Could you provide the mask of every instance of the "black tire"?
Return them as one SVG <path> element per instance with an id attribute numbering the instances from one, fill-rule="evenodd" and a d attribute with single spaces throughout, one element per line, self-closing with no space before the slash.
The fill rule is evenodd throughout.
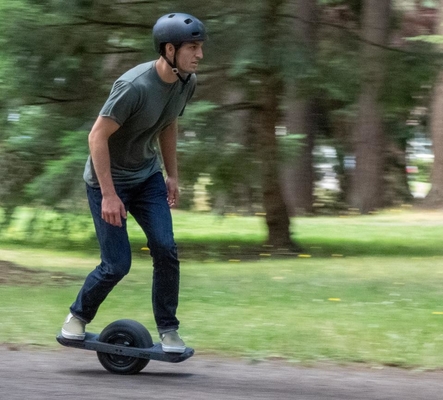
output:
<path id="1" fill-rule="evenodd" d="M 111 344 L 140 348 L 148 348 L 153 346 L 152 337 L 146 328 L 138 322 L 133 320 L 123 319 L 114 322 L 110 324 L 103 330 L 99 336 L 99 341 Z M 150 359 L 139 358 L 114 354 L 97 352 L 97 357 L 104 368 L 113 373 L 129 375 L 138 373 L 149 363 Z"/>

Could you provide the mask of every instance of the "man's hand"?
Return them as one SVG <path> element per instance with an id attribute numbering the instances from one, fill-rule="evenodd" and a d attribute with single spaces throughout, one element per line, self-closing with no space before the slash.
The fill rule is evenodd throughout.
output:
<path id="1" fill-rule="evenodd" d="M 175 178 L 167 177 L 166 181 L 166 185 L 168 193 L 168 203 L 170 207 L 173 207 L 178 205 L 179 197 L 179 191 L 178 180 Z"/>
<path id="2" fill-rule="evenodd" d="M 119 129 L 119 125 L 115 121 L 108 117 L 99 116 L 96 121 L 89 135 L 88 139 L 91 156 L 95 171 L 99 182 L 102 195 L 102 218 L 108 223 L 114 226 L 121 227 L 122 223 L 121 218 L 126 218 L 126 210 L 121 200 L 116 194 L 111 174 L 110 159 L 108 141 L 110 136 Z"/>
<path id="3" fill-rule="evenodd" d="M 159 136 L 159 143 L 162 156 L 163 162 L 167 177 L 166 179 L 166 183 L 168 195 L 168 203 L 170 207 L 178 206 L 179 194 L 177 164 L 177 157 L 176 153 L 177 141 L 177 120 L 166 127 Z"/>
<path id="4" fill-rule="evenodd" d="M 113 195 L 103 196 L 102 203 L 102 218 L 108 223 L 114 226 L 122 227 L 122 218 L 127 219 L 127 214 L 124 205 L 120 198 L 115 194 Z"/>

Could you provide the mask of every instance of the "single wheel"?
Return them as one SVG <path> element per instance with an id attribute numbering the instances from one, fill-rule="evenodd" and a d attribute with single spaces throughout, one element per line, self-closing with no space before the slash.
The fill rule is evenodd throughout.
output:
<path id="1" fill-rule="evenodd" d="M 129 347 L 146 348 L 153 346 L 152 337 L 146 328 L 137 321 L 124 319 L 116 321 L 110 324 L 103 330 L 99 336 L 99 341 L 107 343 Z M 113 373 L 122 374 L 135 374 L 141 371 L 148 363 L 150 359 L 139 358 L 107 353 L 97 352 L 97 357 L 104 368 Z"/>

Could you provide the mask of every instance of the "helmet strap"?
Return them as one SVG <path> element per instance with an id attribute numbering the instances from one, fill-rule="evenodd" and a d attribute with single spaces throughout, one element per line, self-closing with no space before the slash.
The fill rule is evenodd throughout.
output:
<path id="1" fill-rule="evenodd" d="M 178 68 L 177 67 L 176 56 L 177 52 L 181 46 L 181 44 L 179 45 L 175 45 L 174 47 L 175 49 L 173 62 L 172 62 L 167 58 L 165 53 L 162 54 L 162 56 L 166 61 L 171 68 L 173 73 L 177 76 L 180 81 L 185 85 L 188 83 L 191 77 L 191 74 L 188 74 L 186 78 L 183 78 L 179 72 Z"/>

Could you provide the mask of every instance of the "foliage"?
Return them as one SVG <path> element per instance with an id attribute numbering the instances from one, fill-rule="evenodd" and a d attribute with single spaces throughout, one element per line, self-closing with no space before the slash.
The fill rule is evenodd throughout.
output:
<path id="1" fill-rule="evenodd" d="M 66 205 L 70 197 L 77 204 L 82 188 L 81 171 L 87 152 L 86 141 L 78 142 L 73 138 L 85 134 L 109 92 L 110 85 L 122 72 L 136 64 L 158 56 L 153 52 L 151 29 L 157 17 L 172 10 L 183 10 L 183 3 L 175 0 L 122 2 L 113 0 L 44 0 L 0 1 L 0 87 L 3 95 L 0 103 L 0 202 L 11 207 L 31 201 L 52 206 Z M 338 147 L 349 149 L 350 141 L 346 133 L 335 127 L 352 120 L 361 78 L 357 61 L 361 42 L 358 35 L 359 2 L 320 2 L 316 49 L 307 48 L 294 34 L 294 26 L 303 22 L 290 11 L 294 1 L 287 0 L 273 27 L 278 34 L 270 47 L 263 46 L 266 14 L 265 2 L 248 0 L 244 2 L 213 0 L 203 3 L 198 0 L 191 0 L 186 3 L 186 10 L 202 19 L 207 26 L 210 39 L 205 45 L 205 55 L 199 75 L 199 84 L 193 104 L 189 104 L 181 121 L 179 151 L 184 199 L 182 206 L 191 206 L 194 186 L 201 175 L 209 176 L 210 204 L 244 207 L 259 201 L 260 179 L 258 158 L 253 116 L 263 99 L 260 91 L 266 81 L 265 67 L 276 71 L 285 84 L 296 84 L 298 96 L 318 98 L 320 134 L 333 137 Z M 416 106 L 425 107 L 438 59 L 421 35 L 408 40 L 402 51 L 387 50 L 390 73 L 382 99 L 384 109 L 394 140 L 404 140 L 410 132 L 402 129 L 411 112 Z M 290 137 L 280 139 L 283 159 L 296 156 L 297 139 Z M 8 116 L 17 116 L 18 122 L 8 121 Z"/>
<path id="2" fill-rule="evenodd" d="M 278 143 L 281 160 L 282 163 L 284 163 L 294 159 L 299 155 L 300 148 L 303 144 L 302 140 L 306 136 L 301 134 L 289 134 L 287 135 L 278 136 Z"/>
<path id="3" fill-rule="evenodd" d="M 88 155 L 88 149 L 87 132 L 83 131 L 75 131 L 71 132 L 65 132 L 60 142 L 61 158 L 54 160 L 49 160 L 46 164 L 43 172 L 27 186 L 26 191 L 29 197 L 35 199 L 45 205 L 54 206 L 60 204 L 63 200 L 70 199 L 69 204 L 72 206 L 80 196 L 84 197 L 84 191 L 83 172 L 86 159 Z"/>
<path id="4" fill-rule="evenodd" d="M 410 180 L 416 182 L 430 183 L 430 178 L 432 166 L 432 162 L 429 162 L 429 160 L 415 159 L 410 162 L 408 167 L 413 170 L 410 173 Z M 417 169 L 414 171 L 414 167 Z"/>
<path id="5" fill-rule="evenodd" d="M 4 139 L 0 145 L 0 167 L 2 184 L 0 185 L 1 201 L 2 205 L 9 204 L 19 205 L 25 201 L 23 188 L 29 182 L 41 173 L 45 160 L 49 159 L 58 151 L 57 142 L 52 132 L 47 130 L 47 122 L 49 117 L 45 110 L 41 107 L 35 106 L 22 107 L 15 113 L 10 113 L 8 117 L 9 121 L 4 125 L 3 136 Z M 56 120 L 53 121 L 55 127 L 57 124 Z"/>
<path id="6" fill-rule="evenodd" d="M 418 35 L 420 36 L 416 36 L 412 37 L 406 39 L 409 41 L 419 41 L 428 43 L 432 44 L 436 44 L 440 45 L 443 44 L 443 36 L 441 35 Z"/>
<path id="7" fill-rule="evenodd" d="M 187 130 L 197 130 L 201 133 L 207 123 L 207 114 L 215 109 L 217 105 L 209 101 L 201 100 L 193 103 L 187 106 L 186 111 L 183 116 L 180 120 L 180 125 L 182 129 Z"/>
<path id="8" fill-rule="evenodd" d="M 389 77 L 386 81 L 382 100 L 385 107 L 385 114 L 391 118 L 396 117 L 399 122 L 405 125 L 405 120 L 416 106 L 425 105 L 431 88 L 437 74 L 439 66 L 438 59 L 430 47 L 426 45 L 419 46 L 411 46 L 407 52 L 401 52 L 392 51 L 388 53 L 388 65 Z M 427 52 L 423 54 L 425 48 Z"/>
<path id="9" fill-rule="evenodd" d="M 181 205 L 185 201 L 185 208 L 191 208 L 193 204 L 194 194 L 193 188 L 199 177 L 207 175 L 209 179 L 205 189 L 210 197 L 209 202 L 213 209 L 224 213 L 225 207 L 233 206 L 239 208 L 243 207 L 246 187 L 250 189 L 257 185 L 258 178 L 254 165 L 258 162 L 252 158 L 245 147 L 235 143 L 215 144 L 214 140 L 208 139 L 179 141 L 178 148 L 179 161 L 183 171 L 180 180 L 185 189 L 181 196 Z M 248 198 L 247 201 L 252 201 L 255 199 Z M 259 198 L 254 201 L 259 202 Z"/>

